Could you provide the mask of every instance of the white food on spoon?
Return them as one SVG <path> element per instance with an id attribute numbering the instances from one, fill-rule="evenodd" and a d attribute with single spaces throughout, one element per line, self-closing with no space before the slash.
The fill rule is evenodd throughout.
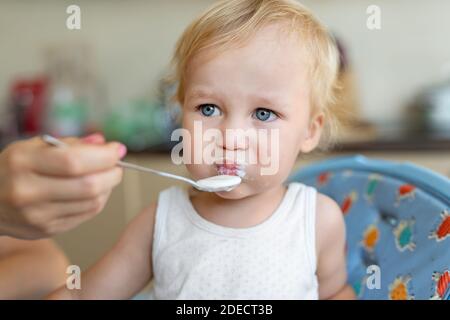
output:
<path id="1" fill-rule="evenodd" d="M 203 190 L 212 192 L 219 191 L 229 191 L 240 184 L 242 180 L 239 176 L 227 175 L 219 175 L 203 179 L 197 181 L 197 185 Z"/>

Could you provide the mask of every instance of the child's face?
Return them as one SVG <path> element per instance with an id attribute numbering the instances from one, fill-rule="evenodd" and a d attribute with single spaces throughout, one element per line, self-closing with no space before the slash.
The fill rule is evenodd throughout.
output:
<path id="1" fill-rule="evenodd" d="M 307 63 L 300 42 L 280 31 L 279 25 L 274 24 L 263 28 L 243 47 L 230 49 L 218 54 L 213 49 L 204 51 L 198 54 L 189 62 L 185 84 L 185 99 L 183 105 L 183 127 L 189 131 L 193 142 L 191 148 L 191 163 L 186 165 L 195 180 L 219 174 L 245 174 L 241 185 L 230 192 L 217 193 L 221 198 L 236 199 L 263 192 L 281 185 L 289 175 L 299 153 L 311 151 L 318 143 L 323 120 L 322 115 L 312 117 L 310 106 L 310 84 L 308 80 Z M 231 159 L 231 163 L 244 162 L 243 166 L 212 164 L 194 164 L 194 155 L 201 147 L 203 153 L 211 155 L 211 144 L 216 148 L 216 154 L 224 153 L 219 158 Z M 205 138 L 206 130 L 219 129 L 224 139 L 212 143 L 205 140 L 201 146 L 202 138 L 200 131 Z M 241 128 L 241 132 L 235 132 L 227 139 L 226 130 Z M 194 130 L 194 123 L 202 130 Z M 249 132 L 257 133 L 253 137 Z M 260 138 L 266 134 L 266 139 Z"/>

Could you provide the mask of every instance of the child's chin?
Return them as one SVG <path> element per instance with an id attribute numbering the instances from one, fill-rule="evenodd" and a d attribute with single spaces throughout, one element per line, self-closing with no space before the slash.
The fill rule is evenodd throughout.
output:
<path id="1" fill-rule="evenodd" d="M 245 192 L 243 186 L 239 186 L 234 189 L 230 191 L 226 192 L 224 191 L 220 192 L 216 192 L 215 194 L 222 198 L 232 200 L 236 200 L 244 198 L 248 196 L 247 192 Z"/>

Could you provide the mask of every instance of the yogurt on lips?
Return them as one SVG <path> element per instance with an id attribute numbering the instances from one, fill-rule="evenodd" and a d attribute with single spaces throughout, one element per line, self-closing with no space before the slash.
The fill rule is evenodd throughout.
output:
<path id="1" fill-rule="evenodd" d="M 235 163 L 233 162 L 229 162 L 225 160 L 223 163 L 216 163 L 215 166 L 218 174 L 220 175 L 224 175 L 237 176 L 241 178 L 244 178 L 245 174 L 245 166 L 242 164 Z"/>

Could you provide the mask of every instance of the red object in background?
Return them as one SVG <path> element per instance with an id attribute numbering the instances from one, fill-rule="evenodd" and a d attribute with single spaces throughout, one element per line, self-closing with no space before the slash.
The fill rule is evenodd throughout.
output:
<path id="1" fill-rule="evenodd" d="M 30 80 L 20 80 L 15 82 L 12 86 L 11 93 L 13 113 L 14 113 L 17 122 L 18 130 L 20 135 L 32 135 L 41 133 L 43 128 L 43 120 L 46 104 L 46 95 L 48 84 L 47 78 L 37 78 Z"/>

